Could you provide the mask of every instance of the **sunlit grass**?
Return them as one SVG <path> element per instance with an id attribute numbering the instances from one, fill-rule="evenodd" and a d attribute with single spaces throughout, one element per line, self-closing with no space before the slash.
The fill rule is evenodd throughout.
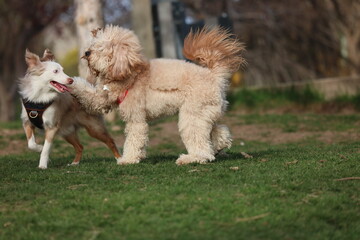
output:
<path id="1" fill-rule="evenodd" d="M 103 145 L 88 147 L 92 140 L 82 131 L 81 138 L 85 146 L 84 156 L 80 165 L 75 167 L 68 167 L 74 153 L 69 145 L 57 139 L 48 170 L 37 169 L 39 154 L 28 151 L 18 154 L 0 156 L 0 239 L 357 239 L 360 234 L 360 207 L 359 180 L 337 180 L 348 177 L 359 177 L 360 142 L 348 140 L 335 144 L 325 144 L 313 139 L 292 143 L 272 145 L 266 142 L 247 141 L 244 146 L 240 146 L 239 139 L 234 139 L 234 145 L 227 154 L 219 156 L 213 164 L 178 166 L 174 163 L 178 155 L 185 152 L 183 147 L 158 133 L 153 136 L 159 138 L 165 138 L 164 142 L 150 148 L 148 158 L 136 165 L 118 166 L 108 150 Z M 277 115 L 246 114 L 236 117 L 239 124 L 260 124 L 290 132 L 313 131 L 358 131 L 360 120 L 359 115 L 295 115 L 291 114 Z M 155 133 L 162 131 L 161 121 L 150 126 Z M 253 158 L 245 158 L 241 151 L 250 154 Z M 122 134 L 122 130 L 116 130 L 115 135 Z M 17 132 L 13 138 L 19 139 Z M 7 139 L 2 137 L 0 143 Z"/>

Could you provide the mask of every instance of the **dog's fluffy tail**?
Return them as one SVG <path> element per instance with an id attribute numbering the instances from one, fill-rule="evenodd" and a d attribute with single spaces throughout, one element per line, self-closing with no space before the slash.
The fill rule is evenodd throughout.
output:
<path id="1" fill-rule="evenodd" d="M 203 29 L 194 32 L 192 31 L 188 34 L 184 41 L 183 55 L 188 59 L 204 67 L 212 69 L 221 74 L 229 75 L 237 70 L 241 65 L 245 63 L 244 59 L 241 57 L 241 53 L 244 49 L 243 44 L 236 39 L 229 31 L 220 27 L 211 28 L 205 27 Z"/>

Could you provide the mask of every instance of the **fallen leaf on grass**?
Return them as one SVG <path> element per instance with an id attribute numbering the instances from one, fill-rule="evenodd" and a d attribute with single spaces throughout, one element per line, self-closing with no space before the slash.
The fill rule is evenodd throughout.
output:
<path id="1" fill-rule="evenodd" d="M 88 185 L 86 184 L 80 184 L 76 185 L 72 185 L 67 187 L 69 189 L 74 190 L 80 188 L 78 187 L 83 187 Z"/>
<path id="2" fill-rule="evenodd" d="M 265 162 L 270 161 L 268 159 L 264 158 L 259 161 L 261 162 Z"/>
<path id="3" fill-rule="evenodd" d="M 254 157 L 244 152 L 241 152 L 241 154 L 244 158 L 249 159 Z"/>
<path id="4" fill-rule="evenodd" d="M 199 172 L 201 170 L 195 169 L 190 169 L 192 170 L 187 171 L 191 173 L 192 172 Z"/>
<path id="5" fill-rule="evenodd" d="M 339 181 L 354 180 L 360 180 L 360 177 L 347 177 L 345 178 L 335 179 L 335 181 Z"/>
<path id="6" fill-rule="evenodd" d="M 328 160 L 319 160 L 320 163 L 323 163 L 327 161 Z"/>
<path id="7" fill-rule="evenodd" d="M 66 173 L 71 174 L 84 173 L 86 172 L 82 171 L 66 171 Z"/>
<path id="8" fill-rule="evenodd" d="M 244 222 L 256 220 L 262 218 L 263 218 L 269 215 L 271 213 L 263 213 L 265 214 L 261 214 L 256 216 L 245 218 L 236 218 L 235 221 L 238 222 Z"/>
<path id="9" fill-rule="evenodd" d="M 8 227 L 13 223 L 9 222 L 7 222 L 3 224 L 4 227 Z"/>
<path id="10" fill-rule="evenodd" d="M 337 154 L 339 155 L 341 159 L 347 160 L 347 157 L 341 154 Z"/>
<path id="11" fill-rule="evenodd" d="M 91 237 L 88 239 L 92 240 L 95 240 L 97 237 L 101 232 L 96 230 L 93 230 L 91 234 Z"/>
<path id="12" fill-rule="evenodd" d="M 287 162 L 286 161 L 285 165 L 297 164 L 298 162 L 298 160 L 293 160 L 295 161 Z"/>
<path id="13" fill-rule="evenodd" d="M 230 167 L 230 170 L 234 170 L 235 171 L 239 170 L 239 167 L 235 166 L 236 167 Z"/>
<path id="14" fill-rule="evenodd" d="M 310 200 L 317 198 L 318 198 L 321 193 L 312 193 L 307 195 L 306 195 L 301 201 L 296 203 L 296 205 L 299 205 L 304 203 L 307 204 L 311 201 Z"/>

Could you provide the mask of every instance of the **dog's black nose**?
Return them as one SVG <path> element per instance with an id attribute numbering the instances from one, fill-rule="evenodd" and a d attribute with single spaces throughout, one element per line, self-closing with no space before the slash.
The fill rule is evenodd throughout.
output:
<path id="1" fill-rule="evenodd" d="M 86 57 L 89 57 L 91 53 L 91 51 L 86 51 L 85 54 Z"/>

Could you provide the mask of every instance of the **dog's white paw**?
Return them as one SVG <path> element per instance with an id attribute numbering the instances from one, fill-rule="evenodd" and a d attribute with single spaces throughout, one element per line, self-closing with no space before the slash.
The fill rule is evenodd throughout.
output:
<path id="1" fill-rule="evenodd" d="M 198 162 L 198 158 L 197 160 L 196 157 L 191 155 L 182 154 L 176 161 L 176 164 L 179 165 L 186 165 L 191 163 L 195 163 Z"/>
<path id="2" fill-rule="evenodd" d="M 215 158 L 213 157 L 209 158 L 211 159 L 207 159 L 207 158 L 195 155 L 191 155 L 183 154 L 176 160 L 176 164 L 179 165 L 186 165 L 191 163 L 195 163 L 206 164 L 209 160 L 211 161 Z"/>
<path id="3" fill-rule="evenodd" d="M 28 147 L 29 149 L 37 152 L 41 152 L 43 148 L 43 145 L 35 144 L 29 144 Z"/>
<path id="4" fill-rule="evenodd" d="M 45 165 L 39 165 L 38 168 L 41 169 L 47 169 L 47 166 Z"/>
<path id="5" fill-rule="evenodd" d="M 129 159 L 121 157 L 119 158 L 117 158 L 117 164 L 120 165 L 136 164 L 140 162 L 140 160 L 136 159 Z"/>
<path id="6" fill-rule="evenodd" d="M 80 162 L 73 162 L 71 163 L 66 165 L 69 166 L 75 166 L 79 165 Z"/>

